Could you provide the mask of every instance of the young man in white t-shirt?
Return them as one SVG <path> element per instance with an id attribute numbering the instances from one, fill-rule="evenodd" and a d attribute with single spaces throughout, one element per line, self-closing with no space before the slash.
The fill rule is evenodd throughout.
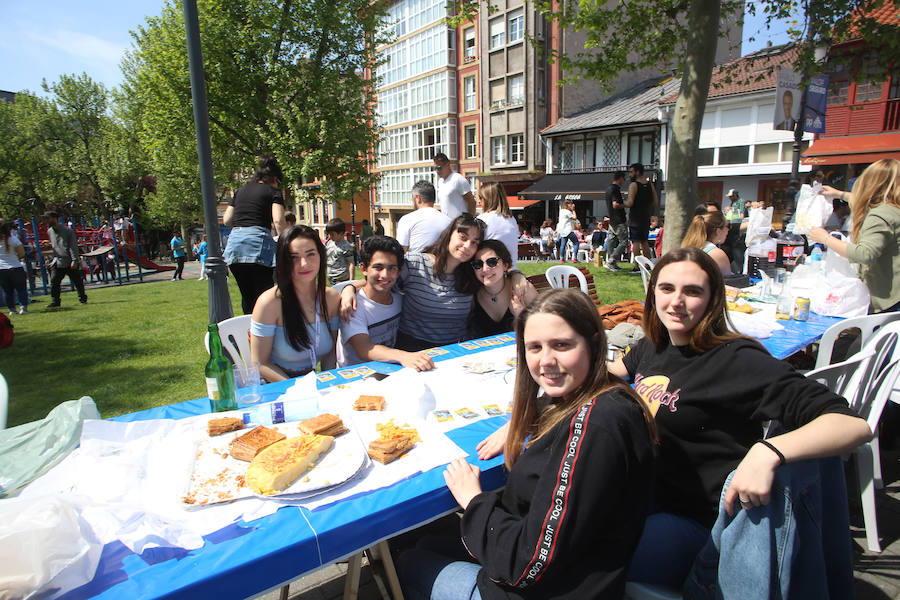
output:
<path id="1" fill-rule="evenodd" d="M 448 156 L 443 153 L 437 153 L 434 158 L 434 168 L 439 178 L 437 190 L 437 199 L 442 213 L 452 220 L 464 212 L 475 215 L 475 199 L 468 182 L 462 175 L 453 171 Z"/>
<path id="2" fill-rule="evenodd" d="M 402 306 L 402 296 L 393 294 L 391 290 L 399 275 L 403 257 L 403 249 L 395 239 L 382 236 L 372 236 L 363 243 L 360 259 L 360 267 L 365 279 L 365 285 L 357 293 L 357 309 L 350 321 L 341 323 L 337 351 L 338 366 L 342 367 L 368 361 L 394 362 L 421 371 L 433 369 L 435 365 L 430 358 L 420 353 L 408 352 L 393 348 L 397 336 Z"/>
<path id="3" fill-rule="evenodd" d="M 413 202 L 416 210 L 403 216 L 398 222 L 396 238 L 405 251 L 420 252 L 437 240 L 445 228 L 450 225 L 451 219 L 434 208 L 435 198 L 435 188 L 430 182 L 422 180 L 417 182 L 412 188 Z"/>

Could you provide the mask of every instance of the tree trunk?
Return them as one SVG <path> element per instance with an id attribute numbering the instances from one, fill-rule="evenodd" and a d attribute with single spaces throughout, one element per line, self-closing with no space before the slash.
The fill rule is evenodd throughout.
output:
<path id="1" fill-rule="evenodd" d="M 688 27 L 690 34 L 685 45 L 685 57 L 680 92 L 676 102 L 674 116 L 671 122 L 672 138 L 669 150 L 663 252 L 679 247 L 689 225 L 694 209 L 698 202 L 697 177 L 697 152 L 702 121 L 709 89 L 719 35 L 720 0 L 692 0 L 688 16 Z"/>

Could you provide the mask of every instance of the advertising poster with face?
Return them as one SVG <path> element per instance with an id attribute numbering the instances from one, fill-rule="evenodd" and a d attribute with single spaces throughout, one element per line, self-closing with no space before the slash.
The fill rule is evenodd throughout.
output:
<path id="1" fill-rule="evenodd" d="M 776 97 L 775 115 L 773 128 L 779 130 L 794 131 L 800 114 L 801 97 L 800 82 L 800 75 L 791 69 L 784 67 L 778 67 L 777 72 Z"/>

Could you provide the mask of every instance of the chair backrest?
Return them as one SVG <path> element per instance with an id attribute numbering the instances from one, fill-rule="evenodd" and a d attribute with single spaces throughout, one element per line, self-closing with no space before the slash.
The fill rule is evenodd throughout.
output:
<path id="1" fill-rule="evenodd" d="M 888 312 L 846 319 L 830 327 L 823 335 L 819 342 L 819 348 L 815 368 L 817 369 L 831 363 L 834 344 L 841 333 L 849 329 L 857 328 L 861 331 L 860 346 L 865 346 L 875 332 L 885 325 L 894 321 L 900 320 L 900 312 Z"/>
<path id="2" fill-rule="evenodd" d="M 814 380 L 824 385 L 832 392 L 845 397 L 851 406 L 858 403 L 858 396 L 861 391 L 859 385 L 869 367 L 871 361 L 875 354 L 875 350 L 870 347 L 855 354 L 845 361 L 815 369 L 806 373 L 806 377 Z"/>
<path id="3" fill-rule="evenodd" d="M 220 337 L 224 350 L 234 365 L 250 363 L 250 353 L 249 332 L 251 315 L 243 315 L 221 321 L 218 325 Z M 209 335 L 207 331 L 204 342 L 208 353 L 209 351 Z"/>
<path id="4" fill-rule="evenodd" d="M 654 264 L 649 258 L 641 255 L 637 255 L 633 257 L 640 270 L 645 294 L 646 294 Z"/>
<path id="5" fill-rule="evenodd" d="M 0 373 L 0 429 L 5 429 L 7 420 L 8 402 L 8 385 L 5 378 Z"/>
<path id="6" fill-rule="evenodd" d="M 547 279 L 552 287 L 557 288 L 569 288 L 569 278 L 574 276 L 578 281 L 581 289 L 585 294 L 589 294 L 586 278 L 577 268 L 566 265 L 555 265 L 548 268 L 545 274 Z"/>
<path id="7" fill-rule="evenodd" d="M 874 378 L 865 396 L 857 409 L 858 415 L 866 420 L 871 431 L 877 433 L 877 426 L 885 406 L 894 390 L 900 370 L 900 357 L 895 356 L 887 366 Z"/>
<path id="8" fill-rule="evenodd" d="M 858 355 L 869 355 L 868 363 L 856 371 L 846 384 L 842 393 L 852 407 L 862 416 L 865 409 L 865 403 L 870 402 L 875 385 L 880 382 L 883 375 L 900 356 L 900 320 L 883 326 L 869 339 L 860 352 L 853 356 L 851 360 Z"/>

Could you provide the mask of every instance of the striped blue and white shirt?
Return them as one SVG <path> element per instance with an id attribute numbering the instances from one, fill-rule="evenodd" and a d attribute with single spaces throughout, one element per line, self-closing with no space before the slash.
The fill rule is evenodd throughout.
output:
<path id="1" fill-rule="evenodd" d="M 441 345 L 455 343 L 465 338 L 467 318 L 472 305 L 472 295 L 457 292 L 454 287 L 455 276 L 447 273 L 442 280 L 435 276 L 433 262 L 430 256 L 422 253 L 408 252 L 397 286 L 404 294 L 400 331 L 415 338 Z"/>

